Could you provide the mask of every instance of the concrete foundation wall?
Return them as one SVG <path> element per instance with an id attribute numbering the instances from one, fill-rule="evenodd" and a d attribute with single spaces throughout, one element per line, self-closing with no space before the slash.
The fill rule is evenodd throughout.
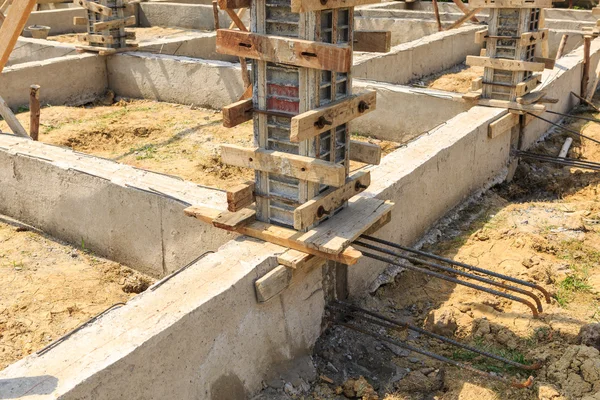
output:
<path id="1" fill-rule="evenodd" d="M 239 67 L 231 63 L 219 61 L 207 61 L 183 57 L 161 55 L 138 52 L 137 53 L 119 54 L 112 56 L 108 59 L 108 78 L 109 86 L 117 95 L 134 98 L 141 98 L 185 104 L 192 104 L 203 107 L 219 109 L 238 100 L 243 92 L 243 84 Z"/>
<path id="2" fill-rule="evenodd" d="M 460 94 L 424 89 L 413 88 L 406 86 L 393 85 L 354 79 L 353 84 L 354 91 L 377 90 L 377 106 L 376 110 L 360 118 L 353 120 L 350 124 L 351 133 L 357 133 L 378 139 L 394 141 L 404 143 L 413 139 L 431 130 L 437 126 L 444 123 L 458 114 L 469 109 L 470 105 L 463 100 Z M 435 112 L 424 112 L 424 110 L 435 110 Z"/>
<path id="3" fill-rule="evenodd" d="M 474 34 L 480 27 L 463 27 L 450 31 L 439 32 L 415 41 L 394 46 L 390 53 L 379 54 L 359 53 L 355 55 L 353 74 L 355 78 L 399 84 L 405 84 L 415 79 L 442 71 L 465 61 L 467 55 L 478 55 L 482 46 L 474 43 Z"/>
<path id="4" fill-rule="evenodd" d="M 10 55 L 10 56 L 7 66 L 29 62 L 40 61 L 52 58 L 62 57 L 68 55 L 77 53 L 74 45 L 65 45 L 45 40 L 19 37 L 18 41 Z"/>
<path id="5" fill-rule="evenodd" d="M 157 54 L 182 56 L 186 57 L 235 62 L 239 62 L 237 57 L 220 54 L 216 52 L 216 32 L 191 32 L 184 36 L 179 36 L 171 38 L 163 38 L 150 41 L 141 42 L 139 46 L 139 51 Z"/>
<path id="6" fill-rule="evenodd" d="M 192 183 L 137 169 L 110 161 L 84 155 L 72 151 L 18 138 L 8 135 L 0 135 L 0 212 L 34 226 L 55 237 L 76 245 L 84 242 L 86 247 L 100 255 L 124 264 L 155 277 L 161 277 L 185 265 L 206 251 L 214 250 L 234 236 L 229 233 L 198 222 L 184 215 L 183 210 L 187 205 L 152 191 L 157 191 L 191 203 L 213 206 L 226 204 L 225 193 L 200 187 Z M 16 154 L 29 154 L 29 158 Z"/>
<path id="7" fill-rule="evenodd" d="M 214 30 L 214 21 L 212 5 L 202 4 L 190 4 L 163 2 L 141 2 L 139 9 L 139 17 L 138 24 L 142 27 L 158 26 L 173 27 L 201 30 Z M 221 27 L 228 28 L 231 21 L 226 12 L 219 10 L 219 22 Z M 248 12 L 242 20 L 248 26 Z"/>
<path id="8" fill-rule="evenodd" d="M 321 268 L 298 272 L 291 286 L 281 295 L 266 303 L 257 303 L 253 282 L 277 265 L 274 257 L 285 249 L 253 240 L 240 239 L 227 244 L 216 253 L 201 260 L 154 291 L 148 290 L 74 335 L 44 355 L 27 357 L 0 372 L 0 398 L 10 398 L 79 400 L 83 399 L 106 400 L 210 399 L 215 400 L 248 398 L 262 388 L 262 382 L 278 376 L 287 369 L 289 361 L 310 353 L 310 348 L 319 336 L 324 304 Z"/>
<path id="9" fill-rule="evenodd" d="M 424 38 L 424 37 L 438 32 L 437 23 L 433 20 L 429 21 L 420 19 L 403 19 L 381 18 L 375 18 L 371 17 L 363 18 L 357 17 L 355 20 L 355 30 L 386 30 L 391 31 L 391 42 L 392 46 L 396 46 L 400 44 L 409 42 Z"/>
<path id="10" fill-rule="evenodd" d="M 29 104 L 29 86 L 36 83 L 42 87 L 40 101 L 44 104 L 63 105 L 61 104 L 80 105 L 92 101 L 105 92 L 107 87 L 107 74 L 105 58 L 94 54 L 81 54 L 49 59 L 43 61 L 18 64 L 4 69 L 0 75 L 0 87 L 2 91 L 2 96 L 11 108 L 15 109 Z"/>
<path id="11" fill-rule="evenodd" d="M 87 18 L 86 10 L 80 7 L 72 7 L 70 8 L 53 10 L 49 10 L 32 12 L 27 22 L 26 26 L 37 25 L 51 26 L 50 35 L 57 35 L 71 33 L 79 33 L 86 32 L 86 26 L 77 25 L 73 25 L 73 17 L 82 17 Z M 28 31 L 23 32 L 23 36 L 30 37 L 31 35 Z"/>

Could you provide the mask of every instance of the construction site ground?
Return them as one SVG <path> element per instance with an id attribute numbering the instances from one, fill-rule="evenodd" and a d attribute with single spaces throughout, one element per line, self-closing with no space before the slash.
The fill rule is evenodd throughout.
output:
<path id="1" fill-rule="evenodd" d="M 483 67 L 469 67 L 464 64 L 460 64 L 449 69 L 433 75 L 424 78 L 413 83 L 414 85 L 434 89 L 459 93 L 465 93 L 471 90 L 471 82 L 475 79 L 481 77 L 483 74 Z"/>
<path id="2" fill-rule="evenodd" d="M 8 218 L 0 216 L 0 327 L 0 370 L 33 352 L 38 351 L 114 304 L 124 302 L 147 288 L 154 280 L 124 266 L 97 256 L 87 250 L 84 238 L 79 247 L 67 245 Z"/>
<path id="3" fill-rule="evenodd" d="M 54 106 L 44 107 L 41 112 L 39 141 L 46 143 L 68 147 L 78 151 L 110 159 L 122 163 L 162 173 L 174 175 L 201 185 L 225 189 L 253 178 L 253 171 L 223 164 L 220 155 L 220 145 L 225 143 L 251 147 L 253 142 L 253 131 L 252 120 L 233 128 L 225 128 L 222 124 L 222 114 L 217 111 L 176 104 L 143 100 L 120 100 L 113 104 L 113 96 L 110 91 L 101 102 L 80 107 Z M 352 139 L 379 143 L 385 155 L 399 147 L 398 143 L 372 139 L 354 134 Z M 29 125 L 29 111 L 24 110 L 16 116 L 27 130 Z M 4 121 L 0 121 L 0 131 L 9 129 Z M 361 168 L 362 164 L 351 163 L 351 169 Z"/>
<path id="4" fill-rule="evenodd" d="M 268 388 L 262 395 L 264 399 L 339 399 L 352 398 L 398 400 L 402 399 L 555 400 L 580 399 L 600 399 L 600 177 L 598 173 L 544 163 L 521 161 L 512 182 L 501 184 L 469 203 L 463 210 L 441 222 L 425 240 L 424 250 L 542 285 L 552 294 L 552 304 L 544 304 L 544 313 L 536 320 L 525 305 L 407 270 L 402 271 L 357 305 L 396 319 L 411 323 L 520 363 L 542 363 L 542 369 L 533 372 L 516 369 L 409 331 L 388 332 L 409 344 L 520 382 L 532 375 L 535 383 L 532 389 L 518 389 L 383 342 L 339 326 L 330 327 L 317 343 L 314 354 L 319 383 L 302 393 L 297 386 L 289 384 L 281 389 Z M 588 140 L 575 138 L 568 157 L 600 162 L 600 146 Z M 566 135 L 557 131 L 531 151 L 556 156 L 565 141 Z M 600 123 L 571 122 L 568 126 L 596 139 L 600 139 Z M 578 115 L 598 118 L 600 114 L 585 112 Z"/>

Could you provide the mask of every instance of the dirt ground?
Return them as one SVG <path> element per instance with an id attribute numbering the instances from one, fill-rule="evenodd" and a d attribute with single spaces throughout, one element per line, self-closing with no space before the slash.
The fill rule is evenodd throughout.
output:
<path id="1" fill-rule="evenodd" d="M 252 170 L 228 166 L 221 162 L 220 145 L 226 143 L 250 147 L 253 143 L 252 120 L 230 129 L 222 126 L 222 114 L 217 111 L 182 105 L 144 100 L 121 100 L 113 104 L 111 95 L 107 95 L 104 106 L 100 103 L 81 107 L 49 106 L 43 108 L 41 112 L 39 140 L 45 143 L 69 147 L 82 152 L 99 156 L 136 167 L 173 175 L 207 186 L 224 189 L 254 178 Z M 353 135 L 353 139 L 379 143 L 385 155 L 399 147 L 398 143 L 377 140 Z M 16 114 L 25 128 L 29 131 L 29 111 Z M 0 130 L 9 131 L 4 121 L 0 121 Z M 351 163 L 351 170 L 358 168 L 363 164 Z"/>
<path id="2" fill-rule="evenodd" d="M 535 379 L 532 389 L 520 389 L 432 359 L 339 326 L 331 326 L 318 341 L 314 353 L 317 383 L 308 390 L 289 384 L 281 389 L 267 388 L 261 399 L 341 399 L 351 398 L 396 400 L 421 399 L 454 400 L 552 400 L 600 400 L 600 175 L 595 172 L 536 162 L 521 161 L 513 181 L 499 185 L 471 203 L 454 218 L 438 226 L 427 239 L 424 250 L 460 261 L 539 284 L 551 293 L 551 304 L 545 304 L 541 295 L 544 311 L 539 318 L 534 318 L 530 309 L 523 304 L 407 270 L 400 272 L 392 282 L 381 287 L 372 295 L 360 301 L 359 305 L 392 318 L 413 324 L 520 363 L 530 364 L 541 363 L 541 370 L 524 371 L 449 345 L 411 331 L 386 331 L 406 343 L 515 381 L 523 382 L 531 375 Z M 600 147 L 591 141 L 575 139 L 568 157 L 600 162 Z M 532 150 L 539 153 L 557 155 L 566 137 L 558 132 Z M 600 124 L 573 122 L 570 126 L 595 139 L 600 139 Z M 588 112 L 580 115 L 600 117 Z"/>
<path id="3" fill-rule="evenodd" d="M 483 67 L 469 67 L 463 64 L 461 64 L 443 72 L 424 78 L 418 82 L 414 82 L 413 84 L 439 90 L 460 93 L 465 93 L 469 91 L 471 87 L 471 83 L 473 79 L 483 76 Z"/>
<path id="4" fill-rule="evenodd" d="M 135 40 L 137 43 L 149 41 L 157 39 L 183 35 L 191 31 L 192 30 L 178 28 L 158 27 L 135 27 L 131 28 L 127 28 L 127 31 L 135 32 L 136 36 Z M 77 34 L 65 34 L 61 35 L 50 36 L 46 39 L 64 43 L 69 43 L 78 44 Z"/>
<path id="5" fill-rule="evenodd" d="M 154 280 L 117 263 L 98 257 L 86 250 L 84 240 L 79 248 L 66 245 L 0 215 L 0 346 L 0 370 L 31 353 L 39 350 L 114 304 L 124 302 L 147 288 Z"/>

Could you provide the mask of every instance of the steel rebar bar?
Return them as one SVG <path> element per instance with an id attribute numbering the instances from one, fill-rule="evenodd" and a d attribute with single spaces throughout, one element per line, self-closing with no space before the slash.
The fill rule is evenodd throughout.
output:
<path id="1" fill-rule="evenodd" d="M 600 163 L 589 162 L 585 161 L 570 159 L 538 154 L 522 151 L 518 151 L 516 154 L 520 157 L 534 160 L 546 162 L 550 162 L 566 166 L 570 166 L 579 168 L 592 170 L 596 171 L 600 171 Z"/>
<path id="2" fill-rule="evenodd" d="M 551 121 L 533 113 L 528 112 L 526 111 L 525 113 L 532 116 L 561 129 L 565 131 L 589 140 L 596 143 L 600 144 L 600 141 L 592 138 L 574 130 L 565 127 L 557 123 Z"/>
<path id="3" fill-rule="evenodd" d="M 588 121 L 593 122 L 600 122 L 600 119 L 575 115 L 557 112 L 556 111 L 546 110 L 547 113 L 553 114 L 569 118 L 579 119 Z"/>

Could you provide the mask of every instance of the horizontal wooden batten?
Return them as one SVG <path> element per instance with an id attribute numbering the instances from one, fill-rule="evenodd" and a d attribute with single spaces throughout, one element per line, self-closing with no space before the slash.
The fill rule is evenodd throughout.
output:
<path id="1" fill-rule="evenodd" d="M 112 16 L 112 9 L 106 6 L 96 3 L 85 0 L 76 0 L 75 3 L 82 7 L 95 13 L 100 14 L 106 16 Z"/>
<path id="2" fill-rule="evenodd" d="M 309 200 L 294 210 L 294 228 L 298 230 L 303 230 L 309 228 L 318 221 L 331 214 L 351 198 L 365 190 L 371 184 L 370 171 L 362 171 L 351 176 L 344 185 L 338 188 L 332 188 Z"/>
<path id="3" fill-rule="evenodd" d="M 77 37 L 79 41 L 86 42 L 100 43 L 107 44 L 112 44 L 115 42 L 113 37 L 111 35 L 89 34 L 78 34 Z"/>
<path id="4" fill-rule="evenodd" d="M 258 34 L 247 32 L 221 29 L 217 30 L 216 49 L 218 53 L 259 60 L 330 71 L 339 72 L 349 72 L 352 64 L 352 50 L 348 45 L 341 46 L 298 39 Z"/>
<path id="5" fill-rule="evenodd" d="M 475 43 L 480 44 L 484 43 L 486 41 L 488 33 L 488 29 L 487 28 L 476 32 L 475 33 Z"/>
<path id="6" fill-rule="evenodd" d="M 255 194 L 254 196 L 255 183 L 251 181 L 245 183 L 237 185 L 227 191 L 226 194 L 228 206 L 228 211 L 235 212 L 249 206 L 255 202 Z"/>
<path id="7" fill-rule="evenodd" d="M 488 99 L 479 99 L 478 104 L 482 106 L 486 106 L 509 109 L 510 111 L 525 112 L 529 112 L 537 114 L 545 112 L 546 108 L 544 105 L 538 104 L 533 104 L 529 105 L 521 104 L 514 102 L 504 100 Z"/>
<path id="8" fill-rule="evenodd" d="M 99 22 L 94 23 L 93 26 L 95 31 L 99 31 L 107 29 L 115 29 L 135 25 L 136 23 L 136 16 L 131 16 L 124 19 L 113 20 L 109 21 Z"/>
<path id="9" fill-rule="evenodd" d="M 253 169 L 266 172 L 274 173 L 299 179 L 337 187 L 342 186 L 345 182 L 345 167 L 342 165 L 316 159 L 309 157 L 256 148 L 245 148 L 240 146 L 230 145 L 221 145 L 221 152 L 222 161 L 226 164 Z"/>
<path id="10" fill-rule="evenodd" d="M 521 45 L 531 45 L 548 39 L 549 31 L 548 27 L 535 32 L 526 32 L 521 35 Z"/>
<path id="11" fill-rule="evenodd" d="M 229 128 L 234 127 L 244 122 L 251 120 L 253 115 L 252 111 L 253 107 L 253 103 L 251 98 L 245 100 L 241 100 L 237 102 L 226 106 L 222 108 L 223 120 L 223 126 Z"/>
<path id="12" fill-rule="evenodd" d="M 252 2 L 251 0 L 218 0 L 218 7 L 224 10 L 227 9 L 231 9 L 248 8 L 251 6 Z"/>
<path id="13" fill-rule="evenodd" d="M 80 26 L 89 24 L 88 23 L 88 19 L 84 17 L 73 17 L 73 25 Z"/>
<path id="14" fill-rule="evenodd" d="M 353 47 L 354 51 L 363 52 L 377 52 L 386 53 L 391 50 L 391 31 L 354 31 L 354 36 Z"/>
<path id="15" fill-rule="evenodd" d="M 503 134 L 519 124 L 519 115 L 511 113 L 509 113 L 489 124 L 488 129 L 488 138 L 492 139 Z"/>
<path id="16" fill-rule="evenodd" d="M 470 66 L 474 66 L 491 68 L 509 71 L 542 71 L 545 69 L 545 65 L 541 63 L 513 60 L 475 56 L 467 56 L 466 64 Z"/>
<path id="17" fill-rule="evenodd" d="M 315 136 L 370 112 L 376 109 L 376 91 L 370 91 L 364 93 L 358 94 L 329 105 L 311 110 L 295 116 L 291 119 L 290 138 L 290 142 L 298 142 Z"/>
<path id="18" fill-rule="evenodd" d="M 541 74 L 535 74 L 526 80 L 526 81 L 518 83 L 516 86 L 516 93 L 517 97 L 521 97 L 535 88 L 541 83 Z"/>
<path id="19" fill-rule="evenodd" d="M 375 165 L 379 165 L 381 160 L 381 147 L 377 144 L 366 142 L 352 140 L 350 141 L 349 156 L 350 160 L 367 164 Z"/>
<path id="20" fill-rule="evenodd" d="M 291 0 L 291 11 L 299 13 L 302 12 L 316 11 L 321 10 L 339 8 L 353 7 L 361 5 L 374 4 L 379 3 L 381 0 Z"/>
<path id="21" fill-rule="evenodd" d="M 484 0 L 469 0 L 469 5 L 472 9 L 473 7 L 482 8 L 553 8 L 553 1 L 551 0 Z"/>

